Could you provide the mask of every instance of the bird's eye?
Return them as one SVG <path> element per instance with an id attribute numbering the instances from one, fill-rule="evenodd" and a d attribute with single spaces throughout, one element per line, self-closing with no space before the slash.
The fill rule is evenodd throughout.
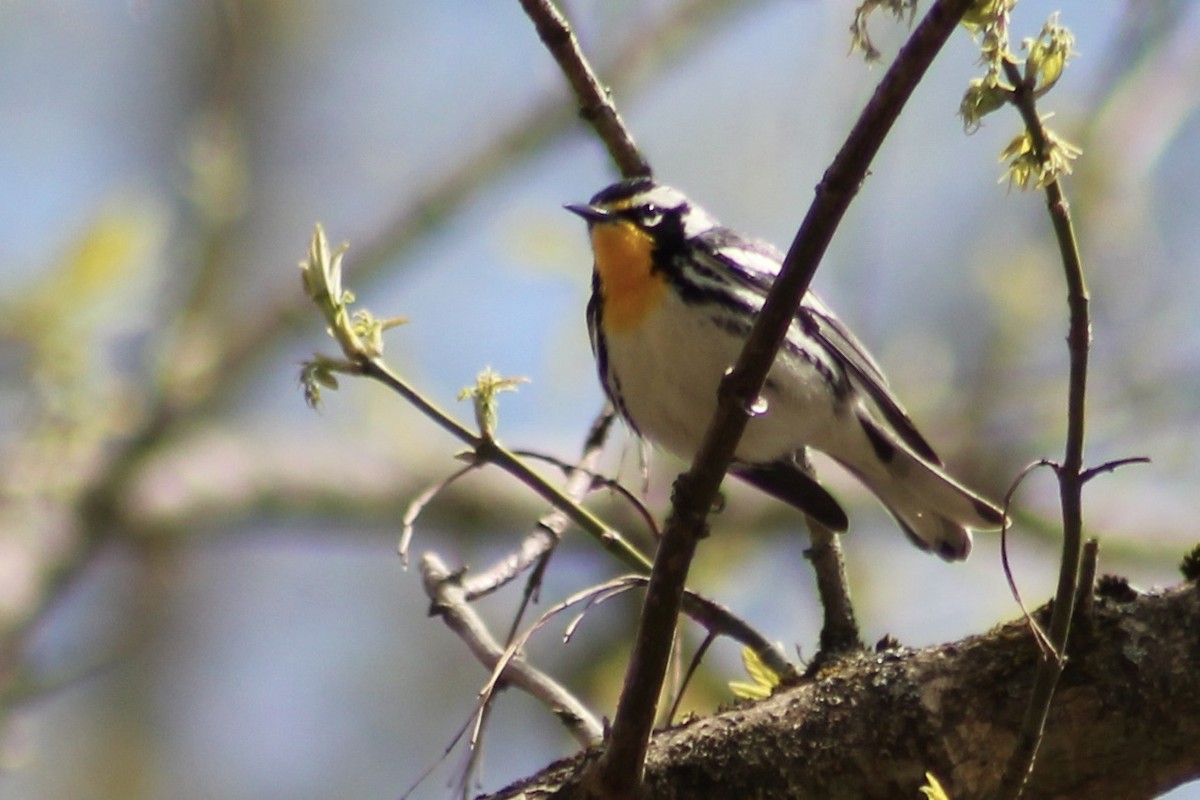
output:
<path id="1" fill-rule="evenodd" d="M 643 224 L 647 227 L 653 227 L 659 224 L 663 218 L 663 213 L 659 207 L 652 203 L 648 203 L 643 206 L 641 217 Z"/>

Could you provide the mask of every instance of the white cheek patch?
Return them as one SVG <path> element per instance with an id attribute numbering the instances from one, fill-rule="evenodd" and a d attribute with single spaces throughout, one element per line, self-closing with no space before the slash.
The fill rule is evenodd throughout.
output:
<path id="1" fill-rule="evenodd" d="M 692 238 L 712 229 L 718 225 L 715 219 L 702 209 L 693 206 L 688 214 L 685 214 L 683 218 L 684 224 L 684 237 L 688 239 Z"/>

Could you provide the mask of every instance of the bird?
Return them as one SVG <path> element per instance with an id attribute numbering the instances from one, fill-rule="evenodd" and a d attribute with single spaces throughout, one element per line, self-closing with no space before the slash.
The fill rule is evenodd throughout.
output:
<path id="1" fill-rule="evenodd" d="M 591 345 L 603 390 L 635 435 L 685 460 L 694 459 L 716 408 L 719 384 L 736 360 L 782 266 L 782 255 L 771 245 L 724 226 L 679 191 L 645 176 L 624 179 L 599 191 L 589 201 L 564 206 L 586 221 L 595 264 L 586 315 Z M 811 291 L 805 295 L 773 363 L 734 456 L 730 473 L 796 508 L 834 532 L 845 532 L 850 522 L 838 501 L 817 481 L 808 456 L 810 449 L 822 452 L 844 467 L 875 495 L 914 545 L 947 561 L 965 560 L 972 549 L 972 531 L 999 530 L 1006 518 L 997 506 L 951 475 L 893 393 L 879 365 L 850 329 Z"/>

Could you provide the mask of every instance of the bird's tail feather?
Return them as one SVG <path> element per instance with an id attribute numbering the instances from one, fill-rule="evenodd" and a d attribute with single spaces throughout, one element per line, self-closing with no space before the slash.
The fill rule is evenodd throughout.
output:
<path id="1" fill-rule="evenodd" d="M 1000 529 L 1004 519 L 1002 511 L 948 474 L 941 466 L 915 453 L 893 433 L 860 408 L 855 411 L 862 431 L 870 445 L 870 454 L 851 463 L 843 459 L 842 463 L 862 480 L 880 500 L 917 546 L 935 552 L 945 560 L 963 560 L 971 550 L 971 529 L 984 531 Z M 851 448 L 845 452 L 867 453 L 866 448 Z"/>

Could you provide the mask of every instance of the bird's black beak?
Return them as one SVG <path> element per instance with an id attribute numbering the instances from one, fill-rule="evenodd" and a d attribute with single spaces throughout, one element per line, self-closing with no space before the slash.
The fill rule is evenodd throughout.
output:
<path id="1" fill-rule="evenodd" d="M 601 208 L 586 204 L 566 204 L 564 208 L 581 217 L 590 224 L 610 220 L 612 216 L 611 212 Z"/>

